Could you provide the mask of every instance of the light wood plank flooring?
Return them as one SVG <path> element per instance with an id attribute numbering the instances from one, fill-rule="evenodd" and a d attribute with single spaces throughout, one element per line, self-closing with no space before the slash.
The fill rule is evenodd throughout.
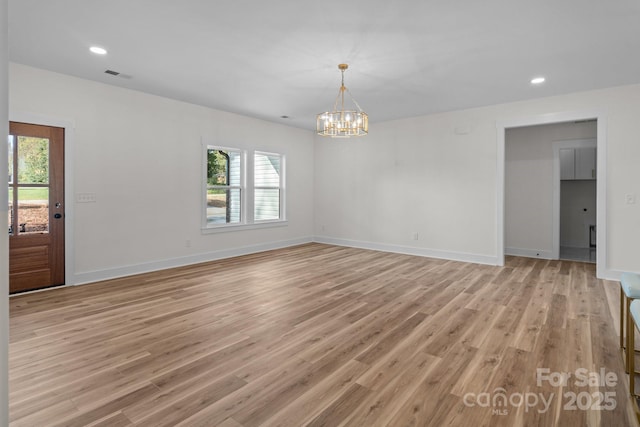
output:
<path id="1" fill-rule="evenodd" d="M 520 425 L 563 426 L 636 426 L 619 349 L 616 326 L 617 284 L 595 279 L 593 264 L 509 257 L 504 268 L 315 244 L 291 248 L 83 286 L 58 289 L 11 298 L 10 389 L 10 426 L 245 426 L 516 426 Z M 588 372 L 611 372 L 617 376 L 616 385 L 578 385 L 575 370 L 581 368 Z M 573 373 L 565 386 L 536 382 L 536 368 Z M 596 403 L 597 393 L 613 393 L 614 410 L 585 410 L 578 407 Z M 510 399 L 503 407 L 490 404 L 500 391 Z M 574 411 L 565 393 L 582 394 Z M 549 400 L 548 411 L 540 400 L 534 407 L 533 395 Z M 532 406 L 519 405 L 519 395 L 528 399 Z"/>

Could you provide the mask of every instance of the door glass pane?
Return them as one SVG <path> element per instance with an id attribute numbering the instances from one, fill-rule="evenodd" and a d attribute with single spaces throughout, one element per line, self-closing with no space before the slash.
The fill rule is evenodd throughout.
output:
<path id="1" fill-rule="evenodd" d="M 207 224 L 215 224 L 238 223 L 240 222 L 240 189 L 233 188 L 229 189 L 220 189 L 210 188 L 207 192 Z"/>
<path id="2" fill-rule="evenodd" d="M 18 136 L 17 146 L 18 158 L 17 174 L 19 184 L 47 184 L 49 181 L 49 140 L 45 138 L 41 138 L 22 136 Z"/>
<path id="3" fill-rule="evenodd" d="M 8 141 L 8 183 L 13 183 L 13 145 L 12 140 L 13 142 L 13 136 L 9 134 Z"/>
<path id="4" fill-rule="evenodd" d="M 18 234 L 33 233 L 48 233 L 49 229 L 49 189 L 41 187 L 25 187 L 18 189 Z"/>
<path id="5" fill-rule="evenodd" d="M 14 213 L 13 208 L 13 188 L 9 187 L 8 192 L 9 209 L 8 216 L 8 227 L 9 235 L 13 235 L 13 230 L 12 226 Z"/>

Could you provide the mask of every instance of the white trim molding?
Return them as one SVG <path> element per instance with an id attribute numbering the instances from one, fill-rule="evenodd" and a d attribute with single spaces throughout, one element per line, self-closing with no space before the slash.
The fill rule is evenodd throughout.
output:
<path id="1" fill-rule="evenodd" d="M 489 265 L 497 265 L 497 258 L 492 256 L 440 250 L 407 246 L 354 240 L 345 239 L 320 236 L 316 236 L 313 241 L 317 243 L 321 243 L 334 245 L 387 252 L 410 255 L 433 258 Z"/>
<path id="2" fill-rule="evenodd" d="M 313 237 L 304 237 L 302 238 L 271 242 L 229 249 L 226 249 L 181 257 L 149 262 L 101 270 L 77 273 L 74 278 L 74 284 L 79 285 L 86 284 L 128 276 L 152 272 L 195 264 L 251 254 L 294 246 L 313 242 Z"/>
<path id="3" fill-rule="evenodd" d="M 505 255 L 525 257 L 531 258 L 548 259 L 555 259 L 552 251 L 531 249 L 519 248 L 515 248 L 505 247 Z"/>
<path id="4" fill-rule="evenodd" d="M 603 277 L 602 278 L 602 279 L 614 281 L 620 281 L 621 275 L 624 273 L 629 273 L 640 274 L 640 272 L 636 271 L 624 271 L 612 270 L 610 269 L 606 271 L 607 275 Z"/>

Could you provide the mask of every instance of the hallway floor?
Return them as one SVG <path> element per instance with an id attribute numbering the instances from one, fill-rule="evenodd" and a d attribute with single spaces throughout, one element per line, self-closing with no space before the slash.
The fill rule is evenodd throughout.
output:
<path id="1" fill-rule="evenodd" d="M 592 263 L 596 263 L 596 248 L 580 248 L 560 246 L 560 259 L 563 260 L 579 261 Z"/>

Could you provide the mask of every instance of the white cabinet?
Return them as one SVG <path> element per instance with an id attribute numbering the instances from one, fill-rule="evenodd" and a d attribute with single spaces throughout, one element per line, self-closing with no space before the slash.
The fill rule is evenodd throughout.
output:
<path id="1" fill-rule="evenodd" d="M 580 147 L 578 148 L 563 148 L 559 150 L 560 154 L 560 170 L 561 180 L 589 180 L 596 179 L 596 158 L 596 147 Z"/>
<path id="2" fill-rule="evenodd" d="M 559 150 L 560 164 L 560 170 L 561 180 L 571 180 L 575 179 L 575 148 L 563 148 Z"/>
<path id="3" fill-rule="evenodd" d="M 583 148 L 576 148 L 575 157 L 575 179 L 580 180 L 585 180 L 596 179 L 596 147 L 585 147 Z"/>

